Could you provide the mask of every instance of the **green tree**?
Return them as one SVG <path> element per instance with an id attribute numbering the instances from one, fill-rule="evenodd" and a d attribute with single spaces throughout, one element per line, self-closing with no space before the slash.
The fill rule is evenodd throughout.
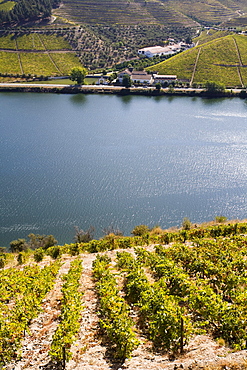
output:
<path id="1" fill-rule="evenodd" d="M 149 229 L 147 225 L 139 225 L 137 226 L 133 229 L 131 233 L 135 236 L 141 236 L 146 235 L 149 231 Z"/>
<path id="2" fill-rule="evenodd" d="M 93 239 L 94 231 L 95 233 L 95 228 L 92 226 L 91 226 L 85 231 L 81 229 L 80 230 L 78 226 L 75 226 L 75 234 L 74 239 L 76 243 L 87 243 Z"/>
<path id="3" fill-rule="evenodd" d="M 215 218 L 215 222 L 219 223 L 223 223 L 223 222 L 227 221 L 227 217 L 220 215 L 222 216 L 216 216 Z"/>
<path id="4" fill-rule="evenodd" d="M 47 249 L 50 247 L 55 246 L 53 245 L 57 244 L 57 241 L 53 235 L 42 235 L 30 233 L 28 236 L 30 240 L 28 243 L 29 248 L 33 249 L 42 248 L 46 250 Z"/>
<path id="5" fill-rule="evenodd" d="M 73 67 L 70 72 L 69 76 L 72 81 L 76 81 L 78 85 L 79 85 L 83 84 L 85 76 L 86 76 L 87 72 L 87 70 L 85 68 L 81 67 Z"/>
<path id="6" fill-rule="evenodd" d="M 162 87 L 160 82 L 159 82 L 157 83 L 156 83 L 155 87 L 157 91 L 159 91 L 160 93 L 161 87 Z"/>
<path id="7" fill-rule="evenodd" d="M 216 82 L 212 81 L 207 81 L 205 84 L 205 88 L 207 92 L 212 93 L 223 92 L 225 90 L 225 86 L 221 83 Z"/>
<path id="8" fill-rule="evenodd" d="M 184 217 L 182 223 L 182 228 L 185 230 L 189 230 L 191 227 L 191 221 L 186 217 Z"/>
<path id="9" fill-rule="evenodd" d="M 126 74 L 126 75 L 123 76 L 122 85 L 127 88 L 131 87 L 132 83 L 130 76 Z"/>
<path id="10" fill-rule="evenodd" d="M 19 238 L 19 239 L 11 241 L 10 244 L 10 248 L 11 252 L 19 252 L 23 251 L 27 249 L 26 239 L 23 239 Z"/>

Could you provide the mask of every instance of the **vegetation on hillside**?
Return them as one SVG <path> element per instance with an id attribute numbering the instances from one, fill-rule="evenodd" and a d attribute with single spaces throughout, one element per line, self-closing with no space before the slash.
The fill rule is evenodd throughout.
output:
<path id="1" fill-rule="evenodd" d="M 7 26 L 13 24 L 18 24 L 25 21 L 37 19 L 39 17 L 43 17 L 45 18 L 51 16 L 52 8 L 58 5 L 58 0 L 20 0 L 17 2 L 15 2 L 15 5 L 11 4 L 11 7 L 3 9 L 2 10 L 0 6 L 0 22 Z"/>
<path id="2" fill-rule="evenodd" d="M 131 356 L 133 351 L 141 344 L 140 338 L 153 342 L 153 350 L 179 357 L 184 351 L 186 345 L 194 334 L 210 333 L 219 343 L 223 343 L 236 351 L 246 348 L 247 333 L 246 276 L 247 236 L 247 222 L 227 222 L 224 217 L 219 217 L 215 220 L 219 222 L 208 225 L 194 225 L 187 219 L 183 219 L 183 227 L 179 230 L 163 230 L 157 226 L 150 230 L 145 224 L 134 227 L 132 237 L 125 237 L 111 233 L 99 240 L 60 246 L 40 246 L 35 251 L 23 250 L 16 253 L 0 253 L 1 268 L 0 273 L 1 292 L 0 297 L 0 366 L 5 365 L 12 360 L 18 360 L 21 356 L 22 341 L 29 326 L 41 310 L 46 295 L 52 288 L 61 264 L 61 257 L 71 258 L 70 268 L 64 277 L 60 310 L 59 323 L 51 341 L 49 354 L 57 365 L 65 369 L 67 363 L 72 357 L 71 345 L 76 340 L 80 325 L 80 318 L 83 313 L 82 296 L 80 282 L 82 271 L 81 253 L 90 253 L 101 252 L 120 248 L 125 249 L 116 252 L 117 257 L 114 262 L 107 254 L 97 254 L 93 264 L 94 288 L 98 295 L 99 326 L 98 334 L 106 338 L 112 355 L 122 361 Z M 46 240 L 36 237 L 32 235 L 33 241 Z M 46 268 L 40 265 L 45 260 Z"/>
<path id="3" fill-rule="evenodd" d="M 217 38 L 207 42 L 203 35 L 198 41 L 202 40 L 202 43 L 197 46 L 158 64 L 147 68 L 148 71 L 157 71 L 161 74 L 173 74 L 177 75 L 178 79 L 187 79 L 192 84 L 204 84 L 208 81 L 212 81 L 223 84 L 228 87 L 232 87 L 236 86 L 243 87 L 247 84 L 247 76 L 245 67 L 247 43 L 247 36 L 233 34 Z"/>
<path id="4" fill-rule="evenodd" d="M 171 27 L 175 26 L 180 27 L 182 26 L 191 27 L 199 25 L 210 25 L 219 24 L 232 18 L 238 18 L 241 13 L 245 11 L 246 5 L 244 1 L 240 2 L 223 0 L 219 2 L 214 0 L 210 1 L 206 0 L 202 0 L 198 1 L 194 0 L 190 1 L 184 0 L 169 0 L 165 2 L 160 0 L 138 1 L 119 0 L 114 2 L 110 0 L 102 2 L 94 0 L 89 3 L 84 0 L 79 0 L 75 1 L 69 0 L 65 0 L 62 7 L 56 9 L 55 14 L 63 18 L 69 19 L 79 24 L 119 24 L 123 25 L 140 24 L 161 24 Z"/>
<path id="5" fill-rule="evenodd" d="M 3 76 L 13 76 L 17 77 L 30 78 L 34 76 L 45 76 L 68 75 L 69 71 L 74 67 L 81 67 L 81 64 L 75 52 L 72 52 L 70 43 L 61 35 L 57 33 L 39 33 L 31 32 L 27 33 L 21 32 L 3 32 L 0 38 L 0 56 L 0 74 Z"/>

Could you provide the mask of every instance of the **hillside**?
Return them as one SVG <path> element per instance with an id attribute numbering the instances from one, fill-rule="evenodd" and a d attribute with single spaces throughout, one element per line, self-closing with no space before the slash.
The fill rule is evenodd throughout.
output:
<path id="1" fill-rule="evenodd" d="M 0 75 L 27 76 L 59 76 L 68 74 L 72 67 L 81 65 L 79 60 L 68 41 L 63 37 L 56 33 L 51 34 L 41 33 L 26 33 L 13 32 L 11 33 L 0 33 L 0 60 Z"/>
<path id="2" fill-rule="evenodd" d="M 190 229 L 168 231 L 155 228 L 148 232 L 143 226 L 135 228 L 136 232 L 147 231 L 140 236 L 124 237 L 111 234 L 98 241 L 37 249 L 35 253 L 28 251 L 17 254 L 1 254 L 0 258 L 2 270 L 0 270 L 1 305 L 0 324 L 0 365 L 3 370 L 18 369 L 34 370 L 41 369 L 101 370 L 120 369 L 139 370 L 148 369 L 153 370 L 182 368 L 188 370 L 243 370 L 247 368 L 246 339 L 247 314 L 246 297 L 246 238 L 247 224 L 243 222 L 194 226 Z"/>
<path id="3" fill-rule="evenodd" d="M 189 81 L 191 85 L 194 84 L 202 84 L 209 80 L 221 83 L 228 87 L 235 87 L 233 86 L 244 87 L 247 83 L 247 71 L 246 67 L 247 63 L 247 37 L 242 35 L 229 35 L 218 38 L 214 38 L 214 35 L 218 36 L 220 33 L 216 33 L 211 36 L 213 40 L 207 42 L 203 35 L 197 40 L 199 44 L 195 47 L 173 57 L 168 60 L 146 69 L 150 71 L 157 71 L 161 74 L 173 74 L 177 75 L 179 79 L 184 79 Z"/>
<path id="4" fill-rule="evenodd" d="M 80 24 L 123 24 L 127 25 L 150 24 L 162 24 L 168 27 L 172 26 L 181 27 L 191 27 L 201 25 L 208 25 L 219 24 L 223 22 L 229 21 L 229 19 L 242 17 L 243 13 L 247 11 L 246 1 L 223 0 L 219 1 L 215 0 L 202 0 L 198 1 L 194 0 L 169 0 L 165 1 L 161 0 L 116 0 L 118 1 L 106 0 L 102 1 L 94 0 L 90 1 L 90 3 L 86 0 L 63 0 L 60 7 L 54 11 L 54 14 L 73 21 Z"/>

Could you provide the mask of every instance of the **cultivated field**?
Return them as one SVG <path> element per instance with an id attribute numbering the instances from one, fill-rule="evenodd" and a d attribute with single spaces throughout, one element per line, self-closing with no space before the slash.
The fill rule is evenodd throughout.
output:
<path id="1" fill-rule="evenodd" d="M 208 81 L 214 81 L 223 84 L 228 87 L 232 87 L 236 86 L 241 87 L 245 87 L 247 74 L 246 75 L 247 55 L 247 37 L 240 35 L 229 35 L 218 38 L 213 37 L 220 34 L 216 32 L 208 36 L 212 41 L 207 42 L 205 33 L 195 41 L 199 41 L 197 46 L 156 65 L 146 69 L 152 71 L 157 71 L 161 74 L 173 74 L 177 75 L 179 79 L 187 79 L 191 81 L 191 83 L 202 84 Z"/>
<path id="2" fill-rule="evenodd" d="M 46 76 L 67 75 L 73 66 L 82 66 L 75 52 L 72 52 L 72 48 L 68 41 L 64 37 L 53 34 L 38 33 L 32 32 L 33 33 L 24 34 L 16 33 L 4 34 L 0 39 L 0 72 L 3 76 L 5 74 L 12 75 L 23 74 L 27 75 Z"/>
<path id="3" fill-rule="evenodd" d="M 135 24 L 162 24 L 171 27 L 175 26 L 179 27 L 183 26 L 188 27 L 192 27 L 200 24 L 207 25 L 219 24 L 230 19 L 239 17 L 239 11 L 245 12 L 246 4 L 244 1 L 232 1 L 224 0 L 220 1 L 212 0 L 189 0 L 169 0 L 165 1 L 159 0 L 116 0 L 118 1 L 109 0 L 102 2 L 95 0 L 89 2 L 86 0 L 64 0 L 60 8 L 54 10 L 54 14 L 66 19 L 71 20 L 80 24 L 109 24 L 113 25 L 120 24 L 130 25 Z"/>
<path id="4" fill-rule="evenodd" d="M 180 368 L 187 370 L 247 370 L 246 341 L 247 310 L 246 301 L 246 238 L 247 224 L 243 222 L 222 224 L 202 225 L 185 229 L 169 231 L 157 227 L 149 231 L 145 224 L 135 227 L 137 235 L 133 237 L 124 237 L 110 233 L 102 239 L 83 243 L 49 247 L 44 244 L 33 252 L 29 250 L 16 253 L 0 253 L 0 325 L 0 365 L 3 370 L 18 369 L 35 370 L 39 369 L 96 370 L 124 369 L 135 370 L 172 370 Z M 18 242 L 11 244 L 19 249 Z M 38 235 L 35 244 L 41 240 Z"/>

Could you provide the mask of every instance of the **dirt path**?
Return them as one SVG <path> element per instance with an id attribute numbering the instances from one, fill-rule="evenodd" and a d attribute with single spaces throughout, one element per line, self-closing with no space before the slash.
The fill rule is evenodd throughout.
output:
<path id="1" fill-rule="evenodd" d="M 95 254 L 87 254 L 83 256 L 83 270 L 81 280 L 81 286 L 84 293 L 83 297 L 84 305 L 84 309 L 82 313 L 81 326 L 78 339 L 72 347 L 72 352 L 74 353 L 73 358 L 67 365 L 66 369 L 70 370 L 75 369 L 79 369 L 88 370 L 109 368 L 105 359 L 105 353 L 106 349 L 104 345 L 103 346 L 98 336 L 98 324 L 99 318 L 97 314 L 98 309 L 96 291 L 95 293 L 94 283 L 92 275 L 92 264 L 95 258 Z"/>
<path id="2" fill-rule="evenodd" d="M 191 80 L 190 82 L 190 86 L 192 86 L 194 79 L 195 74 L 198 62 L 201 51 L 201 46 L 198 50 L 197 56 L 196 59 L 194 66 L 194 68 L 192 74 Z"/>
<path id="3" fill-rule="evenodd" d="M 53 288 L 47 295 L 42 306 L 43 310 L 38 317 L 33 320 L 30 327 L 30 331 L 26 336 L 23 342 L 22 355 L 22 360 L 15 363 L 14 367 L 12 363 L 4 368 L 7 370 L 20 370 L 24 369 L 31 370 L 37 370 L 43 365 L 50 361 L 48 354 L 52 338 L 57 326 L 57 318 L 60 314 L 59 305 L 59 301 L 61 298 L 61 289 L 63 282 L 61 277 L 68 272 L 72 258 L 68 258 L 63 264 L 60 269 Z"/>
<path id="4" fill-rule="evenodd" d="M 51 56 L 44 43 L 42 39 L 38 33 L 37 35 L 38 37 L 48 56 L 51 62 L 59 73 L 62 75 L 63 74 L 55 62 Z"/>
<path id="5" fill-rule="evenodd" d="M 242 76 L 241 72 L 240 67 L 244 66 L 243 65 L 241 58 L 240 52 L 236 41 L 234 37 L 233 38 L 233 39 L 235 46 L 239 62 L 239 66 L 237 68 L 239 79 L 242 87 L 244 87 L 243 79 Z"/>

